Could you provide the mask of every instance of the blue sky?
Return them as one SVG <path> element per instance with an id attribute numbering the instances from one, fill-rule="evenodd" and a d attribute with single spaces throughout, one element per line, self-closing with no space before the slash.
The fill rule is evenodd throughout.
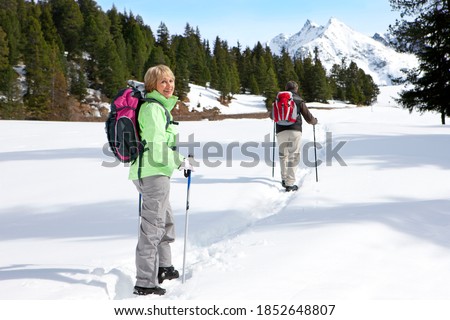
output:
<path id="1" fill-rule="evenodd" d="M 97 0 L 98 5 L 105 11 L 109 10 L 114 4 L 121 13 L 125 10 L 141 15 L 146 25 L 150 26 L 155 35 L 157 29 L 161 22 L 165 23 L 171 35 L 176 34 L 183 34 L 186 23 L 199 28 L 202 39 L 207 39 L 211 41 L 211 46 L 217 35 L 231 46 L 235 46 L 238 40 L 243 47 L 248 46 L 252 48 L 258 41 L 264 43 L 281 33 L 292 34 L 300 31 L 307 19 L 324 26 L 331 17 L 335 17 L 353 29 L 367 35 L 372 36 L 375 32 L 384 33 L 388 28 L 389 24 L 393 24 L 400 13 L 392 11 L 388 0 L 263 0 L 173 0 L 169 1 L 153 0 Z"/>

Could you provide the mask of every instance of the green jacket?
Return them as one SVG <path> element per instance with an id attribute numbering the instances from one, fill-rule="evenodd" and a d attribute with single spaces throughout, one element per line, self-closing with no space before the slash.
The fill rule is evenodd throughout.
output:
<path id="1" fill-rule="evenodd" d="M 160 175 L 171 176 L 173 172 L 183 161 L 184 157 L 170 148 L 176 147 L 176 133 L 175 126 L 171 123 L 166 130 L 167 121 L 166 114 L 161 105 L 155 102 L 146 102 L 141 106 L 138 117 L 141 140 L 145 142 L 145 150 L 136 161 L 131 164 L 129 175 L 129 180 L 134 180 L 138 179 L 138 169 L 141 162 L 141 166 L 140 178 L 151 176 Z M 178 99 L 175 95 L 168 99 L 155 90 L 145 96 L 148 98 L 153 98 L 160 102 L 170 113 L 176 104 Z M 172 115 L 170 117 L 172 121 Z"/>

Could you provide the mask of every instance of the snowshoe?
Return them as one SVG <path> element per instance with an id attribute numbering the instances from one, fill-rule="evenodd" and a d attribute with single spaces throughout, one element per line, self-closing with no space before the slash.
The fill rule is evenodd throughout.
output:
<path id="1" fill-rule="evenodd" d="M 285 188 L 287 193 L 288 192 L 292 191 L 296 191 L 298 190 L 298 186 L 296 185 L 292 185 L 294 186 L 286 186 Z"/>
<path id="2" fill-rule="evenodd" d="M 161 283 L 165 280 L 170 280 L 179 278 L 179 272 L 176 270 L 175 270 L 173 266 L 169 266 L 171 267 L 160 267 L 158 271 L 158 279 L 159 283 Z"/>
<path id="3" fill-rule="evenodd" d="M 138 286 L 135 286 L 134 289 L 133 293 L 137 295 L 147 295 L 151 294 L 160 295 L 164 295 L 166 292 L 166 290 L 160 287 L 147 288 Z"/>

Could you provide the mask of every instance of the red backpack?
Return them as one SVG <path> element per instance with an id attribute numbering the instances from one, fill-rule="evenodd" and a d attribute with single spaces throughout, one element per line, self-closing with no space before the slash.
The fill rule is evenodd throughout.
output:
<path id="1" fill-rule="evenodd" d="M 275 122 L 279 125 L 291 125 L 297 121 L 298 114 L 297 107 L 294 101 L 292 92 L 288 91 L 282 91 L 278 93 L 276 98 L 273 104 L 273 118 Z"/>

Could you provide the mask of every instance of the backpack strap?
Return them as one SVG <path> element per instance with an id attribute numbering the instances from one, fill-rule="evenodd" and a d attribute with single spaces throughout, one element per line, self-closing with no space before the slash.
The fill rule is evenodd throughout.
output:
<path id="1" fill-rule="evenodd" d="M 170 124 L 178 125 L 180 123 L 171 120 L 169 112 L 164 106 L 162 103 L 157 100 L 153 98 L 144 98 L 142 99 L 146 102 L 155 102 L 161 106 L 165 112 L 166 118 L 166 131 Z"/>
<path id="2" fill-rule="evenodd" d="M 171 124 L 177 125 L 180 123 L 171 120 L 169 111 L 165 108 L 163 104 L 157 100 L 153 98 L 143 98 L 141 99 L 145 101 L 150 103 L 154 102 L 160 105 L 163 110 L 165 111 L 166 119 L 166 124 L 165 128 L 167 131 L 168 126 Z M 141 183 L 141 178 L 142 158 L 142 154 L 141 154 L 137 157 L 139 158 L 138 175 L 139 183 Z M 143 152 L 150 150 L 146 147 L 146 142 L 144 139 L 142 142 L 144 146 Z M 174 151 L 176 150 L 176 146 L 175 148 L 170 148 Z"/>

